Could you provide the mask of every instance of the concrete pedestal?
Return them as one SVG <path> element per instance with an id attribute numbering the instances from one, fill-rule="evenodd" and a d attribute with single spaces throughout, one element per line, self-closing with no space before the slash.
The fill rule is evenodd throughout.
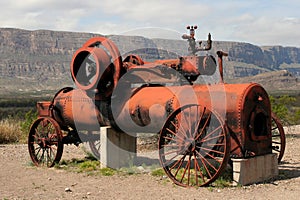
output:
<path id="1" fill-rule="evenodd" d="M 267 155 L 257 156 L 252 158 L 244 159 L 232 159 L 233 163 L 233 177 L 234 185 L 240 184 L 241 185 L 247 185 L 260 182 L 266 181 L 277 176 L 278 176 L 278 166 L 277 155 L 275 154 L 265 154 Z"/>
<path id="2" fill-rule="evenodd" d="M 100 151 L 100 158 L 101 168 L 110 167 L 108 168 L 118 169 L 122 167 L 128 167 L 133 164 L 135 159 L 136 159 L 136 137 L 134 136 L 129 135 L 123 132 L 119 132 L 110 127 L 101 127 L 100 130 L 100 144 L 101 142 Z"/>

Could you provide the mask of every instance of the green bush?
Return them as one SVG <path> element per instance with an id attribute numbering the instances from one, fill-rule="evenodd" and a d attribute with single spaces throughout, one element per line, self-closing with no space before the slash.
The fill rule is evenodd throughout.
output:
<path id="1" fill-rule="evenodd" d="M 165 171 L 161 168 L 159 168 L 154 170 L 151 172 L 152 177 L 153 176 L 156 176 L 161 177 L 166 175 Z"/>
<path id="2" fill-rule="evenodd" d="M 300 108 L 295 106 L 296 100 L 296 99 L 297 98 L 286 95 L 281 96 L 277 97 L 270 96 L 270 100 L 272 109 L 272 112 L 276 114 L 279 119 L 281 120 L 284 125 L 290 125 L 299 124 L 300 122 Z"/>
<path id="3" fill-rule="evenodd" d="M 25 114 L 24 119 L 20 124 L 20 129 L 22 133 L 27 135 L 28 134 L 32 123 L 36 120 L 38 116 L 37 111 L 29 110 L 31 111 L 29 111 Z"/>
<path id="4" fill-rule="evenodd" d="M 294 118 L 296 123 L 299 124 L 300 124 L 300 109 L 298 109 L 295 113 Z"/>
<path id="5" fill-rule="evenodd" d="M 94 171 L 99 168 L 99 161 L 91 160 L 87 160 L 81 163 L 79 163 L 79 171 L 81 172 L 85 172 Z"/>
<path id="6" fill-rule="evenodd" d="M 113 176 L 116 172 L 116 171 L 110 168 L 101 168 L 100 170 L 100 174 L 104 176 Z"/>

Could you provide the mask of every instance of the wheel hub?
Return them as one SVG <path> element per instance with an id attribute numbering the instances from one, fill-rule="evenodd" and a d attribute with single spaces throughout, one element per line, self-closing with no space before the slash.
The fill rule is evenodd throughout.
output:
<path id="1" fill-rule="evenodd" d="M 50 142 L 48 138 L 40 138 L 38 144 L 41 148 L 45 148 L 49 146 Z"/>
<path id="2" fill-rule="evenodd" d="M 192 154 L 192 152 L 194 152 L 196 148 L 196 143 L 194 139 L 189 138 L 189 140 L 188 138 L 185 144 L 185 150 L 186 148 L 185 153 L 186 154 Z"/>

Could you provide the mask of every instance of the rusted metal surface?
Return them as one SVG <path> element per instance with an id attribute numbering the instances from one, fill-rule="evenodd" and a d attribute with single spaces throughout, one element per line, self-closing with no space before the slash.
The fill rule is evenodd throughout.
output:
<path id="1" fill-rule="evenodd" d="M 168 175 L 177 185 L 188 186 L 194 185 L 201 186 L 209 184 L 215 180 L 224 169 L 230 157 L 237 158 L 244 158 L 271 153 L 273 149 L 277 153 L 281 161 L 286 143 L 281 123 L 271 112 L 271 107 L 267 92 L 257 83 L 231 84 L 224 83 L 223 72 L 223 58 L 228 53 L 217 51 L 218 63 L 213 55 L 197 55 L 197 52 L 210 50 L 212 46 L 211 34 L 204 46 L 201 41 L 197 46 L 194 33 L 198 26 L 188 26 L 190 33 L 181 37 L 188 40 L 190 55 L 168 60 L 159 60 L 152 62 L 145 61 L 138 55 L 129 55 L 122 61 L 118 48 L 111 40 L 103 37 L 92 38 L 76 51 L 71 62 L 71 74 L 77 88 L 64 88 L 58 91 L 51 102 L 37 102 L 39 118 L 33 125 L 29 137 L 29 149 L 31 157 L 36 165 L 43 162 L 38 160 L 38 152 L 33 151 L 36 145 L 44 151 L 51 151 L 52 146 L 64 144 L 77 144 L 83 141 L 77 134 L 82 131 L 98 131 L 101 126 L 111 126 L 126 133 L 134 133 L 139 132 L 160 134 L 159 148 L 160 162 Z M 200 75 L 211 76 L 219 73 L 220 80 L 210 83 L 199 83 Z M 63 148 L 59 147 L 47 166 L 51 166 L 60 159 Z M 52 136 L 41 136 L 38 130 L 47 129 L 49 124 L 53 127 Z M 66 131 L 67 135 L 62 137 L 61 131 Z"/>
<path id="2" fill-rule="evenodd" d="M 114 43 L 106 38 L 102 37 L 96 37 L 87 41 L 81 48 L 77 50 L 73 56 L 71 64 L 71 74 L 74 81 L 76 85 L 79 89 L 85 90 L 93 90 L 101 96 L 99 97 L 105 98 L 110 96 L 120 77 L 122 72 L 122 63 L 120 54 L 118 49 Z M 104 49 L 107 49 L 107 53 Z"/>
<path id="3" fill-rule="evenodd" d="M 108 125 L 108 119 L 105 118 L 103 114 L 99 111 L 100 105 L 97 105 L 98 102 L 91 98 L 83 91 L 79 89 L 75 89 L 73 90 L 65 91 L 63 90 L 57 94 L 53 101 L 53 105 L 54 109 L 52 111 L 53 118 L 63 127 L 68 126 L 74 129 L 77 127 L 83 130 L 98 130 L 100 126 Z"/>

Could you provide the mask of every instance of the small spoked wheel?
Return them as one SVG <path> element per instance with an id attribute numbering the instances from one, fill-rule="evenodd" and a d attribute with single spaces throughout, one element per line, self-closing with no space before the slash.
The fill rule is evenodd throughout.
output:
<path id="1" fill-rule="evenodd" d="M 204 107 L 197 105 L 187 105 L 175 111 L 169 116 L 160 133 L 159 146 L 159 156 L 160 162 L 167 175 L 175 184 L 186 187 L 193 186 L 206 186 L 216 180 L 226 167 L 230 156 L 230 143 L 228 131 L 222 119 L 215 113 Z"/>
<path id="2" fill-rule="evenodd" d="M 278 163 L 281 162 L 282 159 L 284 154 L 286 142 L 284 130 L 282 125 L 280 121 L 274 113 L 271 114 L 272 118 L 272 129 L 271 127 L 272 135 L 272 152 L 277 154 L 278 159 Z"/>
<path id="3" fill-rule="evenodd" d="M 62 133 L 59 125 L 54 119 L 47 117 L 39 117 L 32 125 L 29 133 L 28 142 L 28 148 L 30 156 L 34 164 L 37 166 L 53 167 L 57 163 L 60 161 L 63 152 Z"/>

